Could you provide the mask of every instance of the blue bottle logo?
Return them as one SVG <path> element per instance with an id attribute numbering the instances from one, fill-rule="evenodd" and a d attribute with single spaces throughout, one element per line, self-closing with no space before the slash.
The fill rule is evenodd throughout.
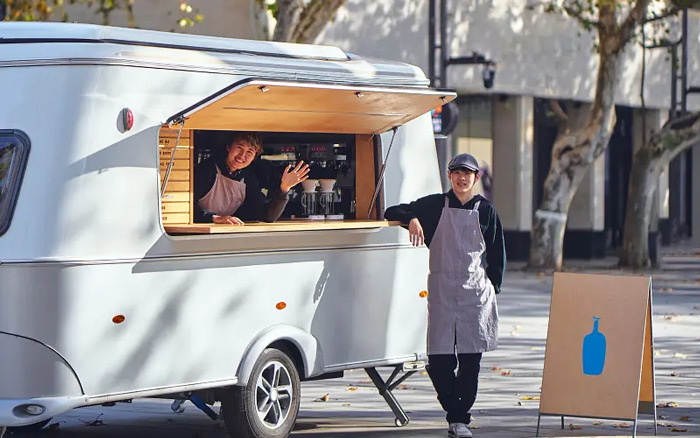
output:
<path id="1" fill-rule="evenodd" d="M 596 376 L 602 374 L 604 367 L 606 355 L 606 339 L 604 335 L 598 331 L 598 327 L 600 318 L 593 316 L 594 321 L 592 332 L 585 336 L 583 340 L 582 353 L 582 359 L 583 373 L 586 375 Z"/>

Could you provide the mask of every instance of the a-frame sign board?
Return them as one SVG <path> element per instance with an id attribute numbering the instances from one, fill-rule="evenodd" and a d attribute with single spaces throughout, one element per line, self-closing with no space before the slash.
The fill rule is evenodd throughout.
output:
<path id="1" fill-rule="evenodd" d="M 653 415 L 655 432 L 657 427 L 653 349 L 651 278 L 645 277 L 556 273 L 554 277 L 546 346 L 544 369 L 537 429 L 538 437 L 541 415 L 562 416 L 566 416 L 634 421 L 633 437 L 636 435 L 638 413 Z"/>

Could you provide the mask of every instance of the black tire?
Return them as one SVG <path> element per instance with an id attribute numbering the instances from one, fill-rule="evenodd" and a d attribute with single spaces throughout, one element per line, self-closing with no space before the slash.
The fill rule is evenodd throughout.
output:
<path id="1" fill-rule="evenodd" d="M 33 424 L 23 426 L 13 427 L 8 427 L 7 431 L 15 435 L 30 434 L 39 432 L 43 428 L 50 422 L 52 418 L 47 419 Z"/>
<path id="2" fill-rule="evenodd" d="M 222 398 L 223 419 L 228 433 L 234 438 L 287 438 L 292 431 L 297 418 L 300 402 L 300 391 L 301 387 L 299 375 L 295 365 L 288 355 L 281 351 L 273 348 L 266 348 L 254 365 L 246 386 L 234 387 L 226 391 Z"/>

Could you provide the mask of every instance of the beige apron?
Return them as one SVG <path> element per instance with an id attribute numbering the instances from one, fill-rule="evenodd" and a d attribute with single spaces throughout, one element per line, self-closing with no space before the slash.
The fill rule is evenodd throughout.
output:
<path id="1" fill-rule="evenodd" d="M 485 245 L 479 222 L 478 201 L 473 210 L 469 210 L 449 207 L 449 199 L 446 198 L 437 228 L 430 247 L 430 273 L 428 279 L 428 354 L 478 353 L 492 350 L 497 347 L 498 318 L 495 290 L 487 276 L 482 263 Z"/>
<path id="2" fill-rule="evenodd" d="M 236 181 L 222 175 L 217 165 L 216 167 L 216 177 L 213 185 L 209 192 L 198 201 L 199 207 L 209 212 L 219 216 L 233 216 L 236 211 L 244 202 L 246 195 L 246 185 L 243 180 Z"/>

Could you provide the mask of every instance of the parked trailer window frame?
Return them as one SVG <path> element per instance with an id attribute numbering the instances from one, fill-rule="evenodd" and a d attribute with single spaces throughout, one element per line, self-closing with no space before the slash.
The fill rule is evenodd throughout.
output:
<path id="1" fill-rule="evenodd" d="M 23 131 L 8 129 L 0 130 L 0 237 L 9 229 L 13 216 L 15 207 L 20 190 L 30 150 L 30 141 L 27 135 Z"/>
<path id="2" fill-rule="evenodd" d="M 395 135 L 401 125 L 456 97 L 454 92 L 413 87 L 377 87 L 255 79 L 247 79 L 232 84 L 170 117 L 159 132 L 159 167 L 162 196 L 161 201 L 161 221 L 166 233 L 174 235 L 183 234 L 252 233 L 354 229 L 374 229 L 400 224 L 383 221 L 383 190 L 381 176 L 385 159 L 382 155 L 380 134 L 393 130 Z M 243 227 L 220 224 L 203 224 L 194 222 L 195 199 L 193 187 L 196 149 L 195 136 L 196 131 L 250 131 L 267 134 L 328 135 L 353 135 L 355 139 L 350 161 L 355 170 L 353 192 L 354 211 L 345 213 L 343 220 L 301 221 L 293 217 L 273 223 L 253 223 Z"/>

